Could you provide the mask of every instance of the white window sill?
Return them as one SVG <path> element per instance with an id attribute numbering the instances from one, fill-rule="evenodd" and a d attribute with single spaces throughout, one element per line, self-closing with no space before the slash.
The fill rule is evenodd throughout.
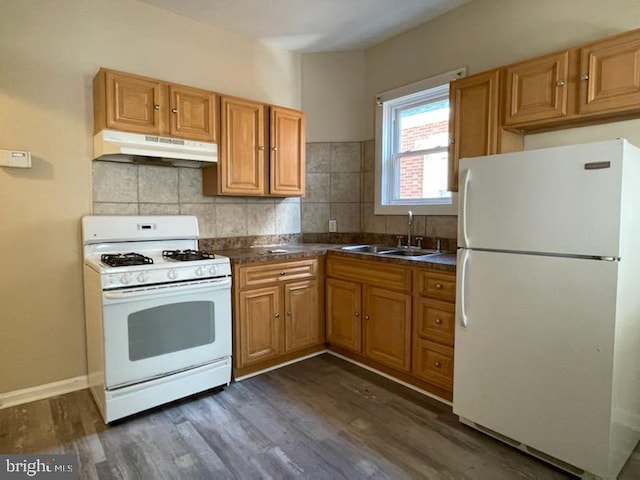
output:
<path id="1" fill-rule="evenodd" d="M 374 215 L 406 215 L 410 209 L 414 215 L 458 215 L 457 195 L 454 195 L 453 203 L 449 205 L 380 205 L 377 201 L 374 207 Z"/>

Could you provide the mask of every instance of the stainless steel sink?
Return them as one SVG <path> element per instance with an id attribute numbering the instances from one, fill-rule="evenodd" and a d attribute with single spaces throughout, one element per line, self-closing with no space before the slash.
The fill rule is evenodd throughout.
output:
<path id="1" fill-rule="evenodd" d="M 341 249 L 347 251 L 357 253 L 363 253 L 380 254 L 385 253 L 388 251 L 395 250 L 395 248 L 386 246 L 376 245 L 356 245 L 350 246 L 341 247 Z"/>
<path id="2" fill-rule="evenodd" d="M 447 253 L 443 251 L 435 249 L 425 249 L 413 247 L 394 247 L 378 245 L 371 245 L 367 244 L 365 245 L 354 245 L 341 247 L 342 250 L 355 253 L 364 253 L 388 256 L 417 257 Z"/>
<path id="3" fill-rule="evenodd" d="M 434 249 L 429 249 L 407 248 L 402 248 L 398 249 L 393 249 L 382 252 L 379 253 L 383 255 L 398 256 L 408 256 L 410 257 L 421 256 L 438 254 L 444 252 Z"/>

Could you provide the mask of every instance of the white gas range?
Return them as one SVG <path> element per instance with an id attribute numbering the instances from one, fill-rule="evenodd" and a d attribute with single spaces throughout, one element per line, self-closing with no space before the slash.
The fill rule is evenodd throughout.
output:
<path id="1" fill-rule="evenodd" d="M 88 367 L 90 389 L 106 423 L 179 398 L 229 383 L 231 374 L 231 271 L 229 259 L 197 250 L 198 229 L 197 218 L 192 216 L 89 216 L 83 218 L 85 316 L 86 322 Z"/>

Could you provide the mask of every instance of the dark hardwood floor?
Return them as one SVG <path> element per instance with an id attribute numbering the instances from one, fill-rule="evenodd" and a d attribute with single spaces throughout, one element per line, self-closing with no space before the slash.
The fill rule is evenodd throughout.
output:
<path id="1" fill-rule="evenodd" d="M 0 411 L 0 453 L 74 453 L 79 455 L 81 478 L 120 479 L 280 479 L 284 478 L 341 479 L 471 479 L 475 480 L 562 479 L 571 477 L 527 455 L 460 424 L 449 407 L 327 354 L 231 385 L 220 392 L 208 392 L 105 426 L 88 392 L 81 391 Z M 640 453 L 637 449 L 619 479 L 640 479 Z"/>

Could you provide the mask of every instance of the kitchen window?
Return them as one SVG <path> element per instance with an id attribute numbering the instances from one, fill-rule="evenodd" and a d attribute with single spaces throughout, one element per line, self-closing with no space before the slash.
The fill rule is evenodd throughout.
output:
<path id="1" fill-rule="evenodd" d="M 418 214 L 457 214 L 456 195 L 448 191 L 449 99 L 449 81 L 464 76 L 466 69 L 458 69 L 429 79 L 382 93 L 377 96 L 376 129 L 376 214 L 405 214 L 409 208 Z"/>

